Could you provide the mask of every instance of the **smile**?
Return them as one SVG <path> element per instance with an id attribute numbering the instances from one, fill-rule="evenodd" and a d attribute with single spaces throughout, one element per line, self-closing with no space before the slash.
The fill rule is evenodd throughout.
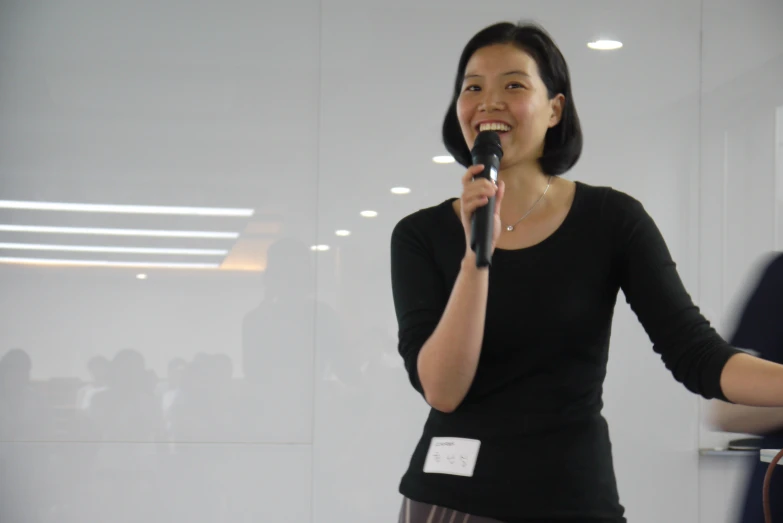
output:
<path id="1" fill-rule="evenodd" d="M 509 125 L 502 122 L 487 122 L 481 123 L 477 126 L 479 132 L 486 131 L 506 132 L 511 130 L 511 127 Z"/>

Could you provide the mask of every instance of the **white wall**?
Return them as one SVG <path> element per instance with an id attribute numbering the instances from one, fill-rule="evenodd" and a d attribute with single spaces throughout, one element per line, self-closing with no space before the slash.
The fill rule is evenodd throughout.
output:
<path id="1" fill-rule="evenodd" d="M 405 214 L 457 194 L 461 168 L 429 161 L 442 151 L 438 132 L 461 48 L 475 30 L 500 19 L 536 18 L 552 32 L 568 59 L 587 141 L 583 158 L 569 176 L 593 184 L 612 185 L 641 199 L 664 233 L 687 286 L 723 331 L 733 302 L 758 256 L 783 242 L 783 219 L 773 195 L 783 187 L 781 168 L 775 186 L 774 125 L 783 90 L 779 2 L 675 1 L 649 3 L 502 1 L 481 5 L 464 0 L 396 3 L 325 0 L 267 3 L 113 3 L 72 0 L 68 2 L 5 1 L 0 7 L 0 200 L 253 208 L 251 218 L 0 210 L 0 242 L 228 249 L 228 256 L 70 253 L 0 249 L 0 256 L 127 261 L 222 261 L 221 269 L 160 269 L 0 263 L 0 355 L 19 347 L 32 359 L 30 389 L 5 382 L 0 401 L 0 521 L 21 522 L 394 521 L 399 506 L 397 486 L 428 410 L 409 385 L 396 352 L 396 329 L 389 286 L 388 241 L 393 224 Z M 705 406 L 672 379 L 621 296 L 617 309 L 605 397 L 621 497 L 631 522 L 722 521 L 742 476 L 737 458 L 699 458 L 698 448 L 723 444 L 728 436 L 709 433 L 699 420 Z M 8 232 L 2 224 L 239 232 L 238 240 L 158 238 Z M 112 375 L 113 389 L 96 396 L 86 412 L 77 403 L 90 357 L 112 358 L 124 348 Z M 612 54 L 587 50 L 586 41 L 606 35 L 624 40 L 625 48 Z M 403 197 L 388 192 L 394 185 L 413 189 Z M 373 220 L 358 216 L 365 208 L 379 211 Z M 335 237 L 336 229 L 351 229 L 349 237 Z M 312 252 L 315 244 L 329 244 L 329 251 Z"/>

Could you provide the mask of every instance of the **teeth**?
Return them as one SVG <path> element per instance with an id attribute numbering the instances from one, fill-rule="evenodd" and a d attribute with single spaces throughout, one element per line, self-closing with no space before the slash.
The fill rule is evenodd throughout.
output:
<path id="1" fill-rule="evenodd" d="M 498 123 L 495 122 L 491 123 L 482 123 L 479 128 L 479 131 L 510 131 L 511 127 L 503 123 Z"/>

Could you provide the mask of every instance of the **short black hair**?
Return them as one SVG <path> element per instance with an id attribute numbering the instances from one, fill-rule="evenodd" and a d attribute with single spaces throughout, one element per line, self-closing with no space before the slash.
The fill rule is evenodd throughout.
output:
<path id="1" fill-rule="evenodd" d="M 456 104 L 461 92 L 467 63 L 476 51 L 482 48 L 498 44 L 511 44 L 529 54 L 535 61 L 550 99 L 558 94 L 564 94 L 565 101 L 560 120 L 557 125 L 548 130 L 545 137 L 544 150 L 539 163 L 545 174 L 560 175 L 569 170 L 577 161 L 581 155 L 583 140 L 581 127 L 573 97 L 568 66 L 561 52 L 549 34 L 540 26 L 532 22 L 521 22 L 516 24 L 509 22 L 502 22 L 484 28 L 471 38 L 461 54 L 452 99 L 443 122 L 442 136 L 445 147 L 458 163 L 466 167 L 472 164 L 471 156 L 460 127 L 457 115 Z"/>

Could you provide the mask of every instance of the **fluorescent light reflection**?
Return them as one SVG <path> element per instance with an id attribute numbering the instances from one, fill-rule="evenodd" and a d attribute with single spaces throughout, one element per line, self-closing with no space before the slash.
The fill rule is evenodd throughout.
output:
<path id="1" fill-rule="evenodd" d="M 140 214 L 177 215 L 206 216 L 242 217 L 253 216 L 254 209 L 231 208 L 189 207 L 167 206 L 125 205 L 103 204 L 93 204 L 44 202 L 0 200 L 0 208 L 10 209 L 77 212 L 110 213 Z"/>
<path id="2" fill-rule="evenodd" d="M 77 260 L 34 258 L 8 257 L 0 257 L 0 263 L 7 264 L 43 265 L 58 266 L 110 267 L 161 268 L 194 269 L 219 269 L 220 263 L 177 263 L 155 262 L 118 261 L 98 260 Z"/>
<path id="3" fill-rule="evenodd" d="M 75 234 L 121 236 L 158 237 L 179 238 L 201 238 L 224 239 L 235 239 L 239 237 L 239 233 L 233 232 L 189 231 L 138 229 L 89 228 L 75 227 L 33 226 L 0 224 L 0 231 L 9 232 L 47 233 L 58 234 Z"/>
<path id="4" fill-rule="evenodd" d="M 229 250 L 221 249 L 199 249 L 177 248 L 153 248 L 131 247 L 97 246 L 81 246 L 46 244 L 8 243 L 0 243 L 0 249 L 46 251 L 75 252 L 106 253 L 147 254 L 176 255 L 211 256 L 225 256 Z"/>

